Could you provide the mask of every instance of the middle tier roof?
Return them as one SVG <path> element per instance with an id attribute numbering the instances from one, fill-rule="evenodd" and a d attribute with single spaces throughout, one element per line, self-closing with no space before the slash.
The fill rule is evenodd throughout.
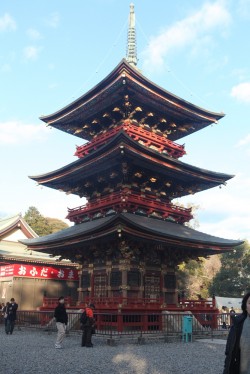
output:
<path id="1" fill-rule="evenodd" d="M 224 184 L 227 180 L 231 179 L 233 175 L 215 172 L 193 166 L 182 162 L 167 155 L 158 152 L 141 144 L 134 140 L 122 130 L 105 144 L 84 157 L 57 170 L 45 174 L 29 177 L 38 183 L 48 187 L 88 198 L 95 192 L 102 192 L 107 188 L 131 185 L 141 190 L 156 191 L 163 193 L 170 199 L 179 197 L 191 194 Z"/>

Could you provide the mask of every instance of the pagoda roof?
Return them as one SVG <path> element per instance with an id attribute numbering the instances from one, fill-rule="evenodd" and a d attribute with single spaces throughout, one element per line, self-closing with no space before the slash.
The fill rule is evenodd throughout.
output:
<path id="1" fill-rule="evenodd" d="M 124 98 L 126 95 L 134 105 L 134 108 L 141 105 L 163 117 L 167 117 L 167 121 L 176 121 L 176 128 L 172 133 L 170 130 L 168 137 L 171 140 L 176 140 L 188 135 L 216 122 L 225 115 L 222 113 L 217 113 L 203 109 L 177 96 L 155 84 L 144 76 L 137 68 L 132 66 L 124 58 L 121 61 L 110 74 L 94 87 L 76 100 L 54 113 L 49 115 L 44 115 L 39 118 L 49 125 L 60 130 L 90 141 L 96 133 L 93 129 L 97 126 L 90 121 L 98 117 L 103 117 L 106 110 L 114 110 L 114 107 L 125 107 Z M 179 130 L 183 124 L 185 128 L 180 131 Z M 87 121 L 88 125 L 84 126 Z"/>
<path id="2" fill-rule="evenodd" d="M 59 232 L 42 237 L 24 240 L 19 240 L 30 249 L 34 249 L 51 253 L 55 253 L 58 249 L 63 258 L 63 251 L 70 251 L 77 248 L 81 250 L 84 246 L 95 241 L 103 242 L 112 236 L 117 237 L 118 232 L 131 236 L 143 241 L 148 241 L 152 240 L 155 243 L 183 248 L 189 248 L 199 250 L 209 255 L 210 254 L 225 252 L 243 243 L 243 241 L 237 240 L 231 240 L 213 236 L 203 233 L 182 225 L 129 213 L 121 213 L 113 216 L 98 219 L 73 226 L 65 229 Z"/>
<path id="3" fill-rule="evenodd" d="M 51 258 L 50 255 L 44 252 L 32 251 L 28 251 L 26 246 L 20 242 L 0 241 L 0 267 L 2 263 L 15 263 L 19 262 L 26 263 L 58 265 L 58 258 Z M 75 265 L 68 261 L 63 261 L 62 264 L 64 266 L 73 266 Z"/>
<path id="4" fill-rule="evenodd" d="M 40 184 L 51 188 L 63 190 L 67 192 L 81 195 L 78 187 L 90 178 L 99 173 L 111 170 L 116 170 L 118 165 L 129 160 L 129 164 L 140 168 L 146 170 L 149 178 L 156 173 L 167 178 L 172 178 L 176 180 L 181 184 L 196 184 L 200 186 L 199 190 L 203 190 L 223 184 L 234 176 L 232 175 L 210 171 L 205 169 L 193 166 L 158 152 L 139 143 L 128 136 L 125 132 L 122 131 L 101 147 L 84 157 L 57 170 L 45 174 L 29 177 Z M 177 196 L 183 196 L 189 194 L 184 191 Z M 84 192 L 82 196 L 87 196 Z"/>
<path id="5" fill-rule="evenodd" d="M 21 230 L 25 236 L 29 238 L 36 237 L 38 236 L 22 217 L 21 214 L 18 214 L 13 216 L 0 219 L 0 240 L 4 237 L 8 236 L 12 233 L 17 230 Z"/>
<path id="6" fill-rule="evenodd" d="M 7 263 L 20 261 L 21 262 L 37 263 L 48 264 L 55 264 L 59 262 L 54 258 L 50 258 L 48 253 L 33 251 L 28 251 L 25 245 L 21 244 L 20 240 L 24 239 L 24 240 L 32 238 L 38 238 L 38 236 L 27 223 L 20 213 L 0 220 L 0 265 L 5 262 Z M 64 261 L 65 265 L 69 266 L 69 262 Z"/>

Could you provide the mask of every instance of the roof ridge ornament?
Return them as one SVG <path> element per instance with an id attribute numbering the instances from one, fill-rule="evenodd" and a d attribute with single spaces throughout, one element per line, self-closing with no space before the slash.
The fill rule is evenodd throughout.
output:
<path id="1" fill-rule="evenodd" d="M 129 64 L 135 67 L 137 64 L 138 58 L 137 60 L 136 40 L 135 20 L 134 4 L 132 2 L 130 5 L 129 24 L 128 30 L 127 49 L 126 60 L 127 60 Z"/>

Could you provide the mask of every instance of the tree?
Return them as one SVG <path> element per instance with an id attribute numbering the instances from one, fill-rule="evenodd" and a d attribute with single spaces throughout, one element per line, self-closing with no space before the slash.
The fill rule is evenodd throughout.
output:
<path id="1" fill-rule="evenodd" d="M 221 257 L 221 267 L 220 271 L 216 274 L 209 288 L 210 293 L 223 297 L 241 297 L 246 291 L 250 289 L 250 245 L 247 241 L 234 250 L 223 254 Z"/>
<path id="2" fill-rule="evenodd" d="M 62 230 L 69 227 L 66 223 L 56 218 L 45 217 L 48 222 L 50 227 L 51 227 L 52 233 L 54 233 Z"/>
<path id="3" fill-rule="evenodd" d="M 214 255 L 208 258 L 200 257 L 199 256 L 196 260 L 192 259 L 185 263 L 180 264 L 177 273 L 178 282 L 178 286 L 180 294 L 185 294 L 185 297 L 196 299 L 200 297 L 205 298 L 211 296 L 208 289 L 215 274 L 220 268 L 220 259 L 219 255 Z M 185 224 L 188 228 L 189 227 L 196 230 L 199 226 L 199 222 L 196 215 L 198 210 L 200 209 L 199 205 L 195 205 L 191 203 L 189 203 L 184 207 L 192 209 L 193 219 Z M 178 207 L 183 205 L 177 202 Z"/>
<path id="4" fill-rule="evenodd" d="M 200 206 L 199 205 L 195 205 L 192 203 L 187 203 L 186 208 L 191 208 L 191 210 L 193 217 L 189 222 L 185 223 L 186 226 L 190 228 L 195 229 L 199 228 L 199 222 L 197 218 L 197 212 L 200 208 Z"/>
<path id="5" fill-rule="evenodd" d="M 52 218 L 46 218 L 40 214 L 40 213 L 37 208 L 31 206 L 25 214 L 24 217 L 25 220 L 29 225 L 36 233 L 36 234 L 40 236 L 44 236 L 60 230 L 66 227 L 68 227 L 68 225 L 62 221 Z"/>
<path id="6" fill-rule="evenodd" d="M 179 269 L 177 273 L 179 289 L 182 294 L 184 291 L 186 297 L 194 299 L 200 298 L 207 298 L 212 295 L 209 292 L 209 287 L 211 283 L 215 273 L 220 269 L 220 259 L 218 255 L 214 255 L 208 258 L 200 257 L 196 260 L 190 260 L 186 263 L 179 264 Z"/>

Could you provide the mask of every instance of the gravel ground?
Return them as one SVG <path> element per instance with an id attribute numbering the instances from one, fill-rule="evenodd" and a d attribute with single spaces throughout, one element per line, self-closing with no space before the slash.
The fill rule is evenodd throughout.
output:
<path id="1" fill-rule="evenodd" d="M 146 341 L 144 345 L 139 345 L 134 342 L 130 343 L 120 342 L 114 346 L 107 345 L 106 340 L 97 336 L 93 336 L 94 348 L 84 348 L 80 346 L 80 335 L 69 335 L 64 340 L 63 349 L 54 349 L 56 333 L 49 334 L 42 331 L 14 330 L 13 335 L 6 335 L 1 325 L 0 338 L 0 371 L 4 374 L 52 374 L 80 373 L 89 374 L 177 374 L 183 373 L 188 374 L 221 374 L 223 369 L 225 345 L 219 340 L 198 341 L 186 343 L 166 343 L 158 341 Z"/>

